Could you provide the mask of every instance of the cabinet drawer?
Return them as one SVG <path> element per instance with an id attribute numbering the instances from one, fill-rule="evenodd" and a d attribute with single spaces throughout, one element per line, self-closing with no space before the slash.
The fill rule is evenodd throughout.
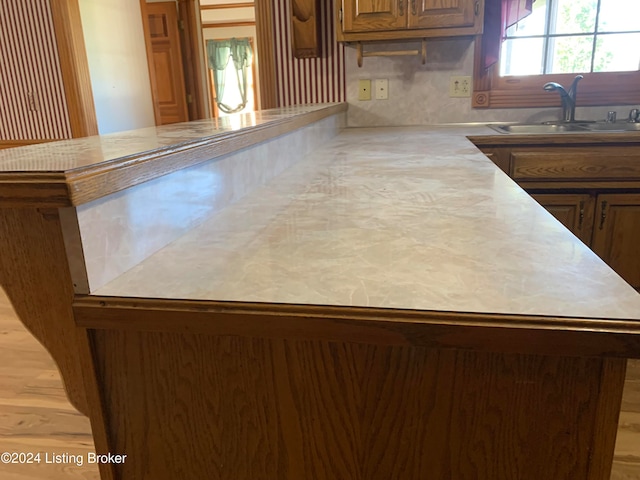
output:
<path id="1" fill-rule="evenodd" d="M 588 150 L 582 151 L 552 152 L 511 152 L 511 159 L 512 177 L 516 180 L 527 181 L 606 180 L 640 180 L 640 155 L 636 152 L 601 149 L 595 150 Z"/>

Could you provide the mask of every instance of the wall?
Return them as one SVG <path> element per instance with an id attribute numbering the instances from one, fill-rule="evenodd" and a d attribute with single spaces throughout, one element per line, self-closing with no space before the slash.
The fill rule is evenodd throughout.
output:
<path id="1" fill-rule="evenodd" d="M 155 124 L 140 6 L 138 0 L 81 0 L 80 5 L 82 21 L 99 132 L 103 134 L 151 126 Z"/>
<path id="2" fill-rule="evenodd" d="M 355 48 L 347 47 L 346 52 L 347 101 L 349 105 L 348 126 L 401 125 L 436 124 L 440 123 L 529 121 L 536 122 L 560 119 L 562 108 L 482 109 L 471 109 L 471 98 L 449 98 L 448 93 L 449 77 L 453 75 L 473 75 L 474 42 L 470 37 L 445 40 L 429 40 L 427 44 L 427 62 L 423 66 L 418 57 L 365 57 L 362 69 L 357 66 Z M 358 79 L 389 79 L 389 100 L 358 101 Z M 618 110 L 618 117 L 625 117 L 629 108 L 620 106 L 610 107 L 578 107 L 576 118 L 581 119 L 604 119 L 608 110 Z M 382 48 L 405 49 L 417 49 L 419 45 L 406 43 Z"/>
<path id="3" fill-rule="evenodd" d="M 290 0 L 272 0 L 274 8 L 275 64 L 279 106 L 286 106 L 312 103 L 345 102 L 345 91 L 344 46 L 336 43 L 332 12 L 335 0 L 321 0 L 321 35 L 322 41 L 321 58 L 313 59 L 297 59 L 293 57 L 291 43 L 291 27 Z"/>
<path id="4" fill-rule="evenodd" d="M 51 12 L 48 0 L 1 0 L 0 9 L 0 140 L 57 139 L 72 138 Z"/>

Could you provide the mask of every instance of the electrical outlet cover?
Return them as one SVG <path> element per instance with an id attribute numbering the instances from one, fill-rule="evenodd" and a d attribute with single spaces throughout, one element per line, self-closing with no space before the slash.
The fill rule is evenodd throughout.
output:
<path id="1" fill-rule="evenodd" d="M 358 100 L 363 101 L 371 100 L 371 80 L 367 79 L 361 79 L 358 83 Z"/>
<path id="2" fill-rule="evenodd" d="M 470 76 L 450 76 L 449 91 L 449 97 L 471 97 L 471 89 L 472 81 Z"/>

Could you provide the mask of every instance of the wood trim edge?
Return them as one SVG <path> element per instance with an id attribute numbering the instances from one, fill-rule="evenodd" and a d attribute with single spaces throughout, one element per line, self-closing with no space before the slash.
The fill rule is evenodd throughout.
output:
<path id="1" fill-rule="evenodd" d="M 640 325 L 634 321 L 588 318 L 555 317 L 528 315 L 425 311 L 363 307 L 274 304 L 204 300 L 186 300 L 85 296 L 77 296 L 73 305 L 77 324 L 83 328 L 152 331 L 174 331 L 220 335 L 263 336 L 277 338 L 322 339 L 329 341 L 343 341 L 392 345 L 408 345 L 444 348 L 458 348 L 474 350 L 573 356 L 640 357 Z"/>
<path id="2" fill-rule="evenodd" d="M 153 105 L 155 125 L 161 125 L 161 120 L 158 102 L 158 96 L 157 85 L 152 65 L 153 59 L 153 53 L 150 36 L 148 21 L 147 17 L 146 0 L 140 0 L 140 8 L 145 45 L 150 87 L 151 91 Z"/>
<path id="3" fill-rule="evenodd" d="M 614 457 L 614 447 L 617 433 L 625 379 L 626 367 L 626 359 L 606 359 L 602 365 L 600 387 L 597 400 L 596 413 L 594 417 L 593 433 L 591 436 L 591 440 L 587 480 L 597 480 L 609 478 Z"/>
<path id="4" fill-rule="evenodd" d="M 210 137 L 205 137 L 189 142 L 100 163 L 75 170 L 50 173 L 40 172 L 0 172 L 0 183 L 2 190 L 0 197 L 0 207 L 36 207 L 47 206 L 52 207 L 77 206 L 105 196 L 185 168 L 219 157 L 296 130 L 330 116 L 345 112 L 348 108 L 345 102 L 298 115 L 237 131 L 232 131 Z"/>
<path id="5" fill-rule="evenodd" d="M 276 79 L 275 56 L 273 41 L 274 36 L 273 17 L 273 5 L 271 1 L 265 2 L 259 1 L 255 3 L 255 19 L 256 33 L 259 67 L 259 89 L 260 109 L 264 110 L 279 107 L 279 102 L 277 98 Z"/>
<path id="6" fill-rule="evenodd" d="M 78 0 L 50 0 L 51 9 L 54 26 L 63 81 L 72 134 L 74 138 L 94 135 L 98 134 L 97 118 L 94 105 L 91 81 Z"/>
<path id="7" fill-rule="evenodd" d="M 252 1 L 250 2 L 242 2 L 230 3 L 210 5 L 200 5 L 199 8 L 201 10 L 218 10 L 222 9 L 241 8 L 254 7 L 256 3 Z"/>

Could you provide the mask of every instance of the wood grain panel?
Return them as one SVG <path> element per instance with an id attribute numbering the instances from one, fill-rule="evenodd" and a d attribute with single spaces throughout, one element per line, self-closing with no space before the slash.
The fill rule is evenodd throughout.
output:
<path id="1" fill-rule="evenodd" d="M 197 2 L 190 0 L 180 0 L 178 4 L 178 16 L 182 21 L 182 27 L 180 31 L 182 54 L 185 66 L 184 71 L 186 94 L 192 100 L 187 102 L 190 121 L 206 118 L 205 107 L 205 88 L 202 83 L 206 73 L 206 62 L 201 62 L 201 56 L 203 52 L 202 31 L 200 24 L 200 15 Z"/>
<path id="2" fill-rule="evenodd" d="M 501 134 L 477 136 L 473 135 L 467 137 L 473 143 L 484 150 L 484 148 L 489 146 L 497 148 L 509 145 L 530 146 L 536 145 L 548 147 L 553 146 L 565 146 L 570 145 L 575 146 L 596 147 L 604 144 L 608 147 L 633 146 L 640 147 L 640 137 L 637 132 L 618 132 L 614 133 L 608 132 L 592 132 L 587 133 L 572 133 L 557 135 L 533 135 L 511 134 Z"/>
<path id="3" fill-rule="evenodd" d="M 209 10 L 228 9 L 232 9 L 244 7 L 254 7 L 256 2 L 250 1 L 245 2 L 229 3 L 214 4 L 207 5 L 201 4 L 199 7 L 200 10 Z"/>
<path id="4" fill-rule="evenodd" d="M 292 12 L 292 46 L 294 58 L 317 58 L 320 54 L 320 3 L 316 0 L 292 0 L 291 6 Z"/>
<path id="5" fill-rule="evenodd" d="M 75 325 L 71 308 L 74 291 L 66 256 L 59 216 L 57 210 L 13 209 L 0 209 L 0 284 L 5 290 L 21 320 L 30 331 L 49 351 L 60 369 L 70 401 L 79 411 L 88 414 L 82 374 L 80 369 L 81 363 L 76 336 L 78 330 Z"/>
<path id="6" fill-rule="evenodd" d="M 476 22 L 475 4 L 478 3 L 477 9 L 478 17 L 483 9 L 483 4 L 480 4 L 478 0 L 412 0 L 412 10 L 416 4 L 415 10 L 408 18 L 408 24 L 409 28 L 437 28 L 460 27 L 472 27 L 477 23 L 479 29 L 477 33 L 481 33 L 482 21 Z"/>
<path id="7" fill-rule="evenodd" d="M 56 40 L 65 91 L 65 96 L 72 136 L 74 138 L 94 135 L 98 135 L 98 128 L 96 114 L 94 105 L 91 81 L 78 0 L 49 0 L 51 7 L 56 36 Z"/>
<path id="8" fill-rule="evenodd" d="M 638 153 L 634 151 L 627 151 L 623 148 L 619 149 L 607 148 L 596 148 L 584 149 L 576 148 L 548 152 L 514 151 L 511 156 L 513 178 L 520 181 L 581 179 L 590 180 L 598 179 L 603 180 L 619 179 L 624 180 L 640 180 L 640 163 L 638 159 Z"/>
<path id="9" fill-rule="evenodd" d="M 551 193 L 539 194 L 533 193 L 530 195 L 566 227 L 587 245 L 590 245 L 593 226 L 593 218 L 595 206 L 595 198 L 589 194 L 575 194 L 565 193 L 549 194 Z"/>
<path id="10" fill-rule="evenodd" d="M 144 11 L 150 37 L 151 50 L 150 61 L 150 74 L 154 76 L 154 108 L 158 110 L 161 125 L 189 121 L 183 67 L 182 54 L 178 22 L 177 11 L 175 2 L 147 3 Z"/>
<path id="11" fill-rule="evenodd" d="M 277 39 L 274 43 L 274 4 L 271 2 L 257 2 L 255 6 L 256 34 L 258 57 L 260 63 L 259 76 L 259 99 L 260 109 L 265 109 L 276 108 L 278 104 L 276 76 L 275 54 Z"/>
<path id="12" fill-rule="evenodd" d="M 561 351 L 564 355 L 640 358 L 640 326 L 637 321 L 520 315 L 479 314 L 455 312 L 421 311 L 351 307 L 340 307 L 187 300 L 136 299 L 90 296 L 76 296 L 74 303 L 74 315 L 78 325 L 92 329 L 117 329 L 151 331 L 192 332 L 214 335 L 258 336 L 275 339 L 290 338 L 301 340 L 320 339 L 327 341 L 362 343 L 391 346 L 419 346 L 435 348 L 454 348 L 478 351 L 554 355 Z"/>
<path id="13" fill-rule="evenodd" d="M 636 289 L 640 289 L 640 194 L 625 193 L 627 194 L 602 194 L 597 197 L 595 221 L 596 225 L 593 236 L 593 250 L 623 278 Z"/>
<path id="14" fill-rule="evenodd" d="M 137 459 L 116 467 L 119 479 L 229 478 L 258 480 L 423 478 L 425 471 L 434 478 L 474 478 L 480 480 L 556 480 L 572 478 L 603 480 L 608 476 L 589 474 L 592 455 L 611 457 L 614 443 L 604 432 L 596 432 L 596 415 L 602 403 L 619 410 L 625 361 L 576 358 L 462 352 L 414 347 L 385 347 L 362 344 L 283 340 L 153 332 L 93 331 L 98 380 L 107 405 L 108 427 L 115 451 Z M 603 375 L 610 379 L 607 394 L 600 389 Z"/>
<path id="15" fill-rule="evenodd" d="M 59 139 L 71 138 L 72 132 L 67 110 L 61 65 L 57 47 L 52 14 L 48 0 L 7 0 L 0 3 L 0 95 L 0 140 Z"/>
<path id="16" fill-rule="evenodd" d="M 368 32 L 372 31 L 402 29 L 406 27 L 406 14 L 408 7 L 408 2 L 399 2 L 396 0 L 354 0 L 350 1 L 342 2 L 343 12 L 343 17 L 342 30 L 345 32 Z"/>
<path id="17" fill-rule="evenodd" d="M 21 452 L 26 449 L 43 451 L 60 447 L 72 454 L 86 454 L 95 450 L 91 437 L 91 430 L 87 419 L 79 415 L 67 401 L 56 367 L 46 351 L 20 323 L 0 288 L 0 367 L 5 374 L 0 377 L 0 412 L 4 420 L 0 424 L 0 450 Z M 610 480 L 640 480 L 640 361 L 628 361 L 615 453 L 614 464 Z M 99 480 L 97 466 L 84 464 L 83 468 L 70 470 L 66 465 L 47 465 L 45 469 L 37 465 L 0 465 L 0 478 L 10 479 L 12 474 L 22 480 L 68 480 L 72 479 Z M 604 384 L 603 391 L 609 391 Z"/>

